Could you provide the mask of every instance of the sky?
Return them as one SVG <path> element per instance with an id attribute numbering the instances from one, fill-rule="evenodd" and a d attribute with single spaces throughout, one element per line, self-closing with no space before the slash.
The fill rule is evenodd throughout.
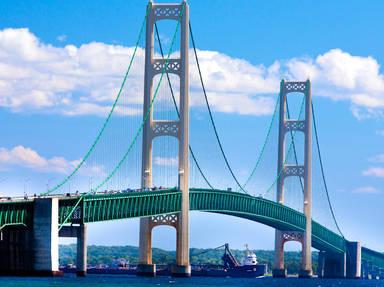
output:
<path id="1" fill-rule="evenodd" d="M 384 231 L 379 228 L 384 194 L 384 72 L 382 67 L 384 60 L 383 19 L 384 1 L 372 0 L 362 5 L 361 1 L 300 1 L 190 0 L 190 17 L 210 102 L 226 153 L 242 183 L 251 169 L 273 111 L 280 79 L 299 80 L 311 79 L 314 102 L 325 168 L 331 197 L 337 218 L 345 236 L 349 239 L 361 241 L 363 245 L 379 250 L 384 250 L 382 240 Z M 147 2 L 142 0 L 24 1 L 1 0 L 0 5 L 0 123 L 2 132 L 0 136 L 0 194 L 5 196 L 38 193 L 64 178 L 82 158 L 96 136 L 110 108 L 129 62 L 145 12 Z M 235 248 L 242 248 L 247 242 L 251 248 L 273 249 L 273 230 L 260 224 L 222 215 L 191 213 L 191 247 L 215 247 L 227 242 Z M 227 185 L 227 177 L 220 173 L 224 168 L 216 170 L 208 155 L 203 154 L 215 146 L 214 139 L 203 126 L 192 122 L 205 117 L 203 102 L 197 91 L 199 83 L 194 64 L 191 60 L 191 138 L 211 139 L 210 144 L 203 140 L 196 140 L 196 151 L 216 182 L 224 181 Z M 138 219 L 92 224 L 89 228 L 89 244 L 138 245 Z M 126 91 L 130 96 L 125 110 L 117 110 L 124 118 L 137 118 L 141 115 L 142 83 L 139 73 L 144 51 L 139 49 L 130 84 Z M 168 227 L 159 227 L 154 230 L 154 246 L 172 250 L 175 245 L 175 232 Z M 158 164 L 173 165 L 174 158 L 158 158 Z M 171 37 L 165 29 L 161 37 L 168 48 Z M 96 170 L 89 168 L 88 174 L 102 172 L 104 167 L 96 166 Z M 298 248 L 290 243 L 287 248 Z"/>

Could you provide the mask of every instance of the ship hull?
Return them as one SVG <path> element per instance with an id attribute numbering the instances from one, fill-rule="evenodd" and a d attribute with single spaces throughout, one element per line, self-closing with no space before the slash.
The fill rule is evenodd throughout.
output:
<path id="1" fill-rule="evenodd" d="M 215 269 L 201 268 L 197 270 L 192 270 L 192 276 L 216 277 L 251 278 L 264 277 L 267 273 L 267 264 L 258 264 L 253 266 L 240 266 L 228 269 Z"/>
<path id="2" fill-rule="evenodd" d="M 191 276 L 202 277 L 222 277 L 245 278 L 253 278 L 262 277 L 267 274 L 267 264 L 258 264 L 253 266 L 239 266 L 232 268 L 225 269 L 221 266 L 202 266 L 197 268 L 193 268 L 191 272 Z M 105 274 L 136 275 L 136 269 L 132 268 L 87 268 L 87 274 Z M 158 269 L 156 273 L 157 276 L 171 276 L 170 268 L 164 268 L 162 269 Z M 60 269 L 66 273 L 76 273 L 76 268 L 64 268 Z"/>

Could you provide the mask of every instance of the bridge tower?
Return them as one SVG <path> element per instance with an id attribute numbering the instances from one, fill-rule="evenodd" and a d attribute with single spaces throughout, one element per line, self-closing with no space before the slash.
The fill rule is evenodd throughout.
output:
<path id="1" fill-rule="evenodd" d="M 296 176 L 301 177 L 304 181 L 304 206 L 303 208 L 306 219 L 306 224 L 304 232 L 286 232 L 283 230 L 276 230 L 275 235 L 275 253 L 273 277 L 286 277 L 286 272 L 284 265 L 284 244 L 288 241 L 298 241 L 302 243 L 302 264 L 299 276 L 304 278 L 312 276 L 311 245 L 312 223 L 311 215 L 312 203 L 312 115 L 311 92 L 311 82 L 308 80 L 304 82 L 290 82 L 282 80 L 280 86 L 279 132 L 278 146 L 277 185 L 277 202 L 284 205 L 284 179 L 290 176 Z M 285 140 L 286 134 L 295 131 L 303 132 L 305 137 L 304 150 L 304 165 L 293 165 L 285 163 L 286 145 Z M 294 120 L 286 118 L 286 110 L 287 96 L 291 93 L 303 93 L 305 97 L 305 120 Z"/>
<path id="2" fill-rule="evenodd" d="M 145 68 L 144 91 L 144 117 L 150 109 L 149 117 L 145 124 L 143 131 L 142 160 L 142 188 L 149 188 L 153 187 L 152 178 L 152 142 L 155 137 L 166 136 L 172 136 L 177 138 L 179 143 L 178 168 L 179 188 L 182 194 L 181 205 L 181 210 L 178 214 L 144 218 L 140 219 L 140 240 L 139 244 L 140 260 L 137 275 L 155 276 L 156 268 L 152 261 L 152 229 L 158 225 L 169 225 L 176 228 L 176 265 L 172 269 L 173 276 L 189 276 L 191 272 L 189 260 L 189 149 L 189 58 L 188 54 L 189 44 L 189 7 L 185 0 L 179 4 L 160 4 L 150 1 L 148 5 L 148 13 L 146 29 Z M 156 106 L 151 107 L 153 96 L 153 78 L 164 71 L 178 75 L 180 80 L 180 100 L 179 105 L 180 115 L 179 120 L 173 121 L 157 120 L 153 118 L 153 110 Z M 180 21 L 181 30 L 180 57 L 171 59 L 154 58 L 154 26 L 156 22 L 165 19 Z"/>

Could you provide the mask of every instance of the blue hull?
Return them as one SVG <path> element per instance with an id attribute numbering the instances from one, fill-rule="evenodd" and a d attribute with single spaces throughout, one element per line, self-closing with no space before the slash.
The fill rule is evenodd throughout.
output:
<path id="1" fill-rule="evenodd" d="M 192 270 L 192 276 L 218 277 L 228 277 L 249 278 L 253 278 L 265 276 L 267 273 L 268 269 L 266 264 L 258 264 L 254 266 L 241 266 L 228 269 L 213 269 L 203 268 L 196 270 Z"/>

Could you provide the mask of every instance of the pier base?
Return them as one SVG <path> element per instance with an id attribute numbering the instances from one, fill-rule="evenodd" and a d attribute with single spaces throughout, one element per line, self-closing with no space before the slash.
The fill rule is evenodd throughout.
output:
<path id="1" fill-rule="evenodd" d="M 186 266 L 178 265 L 172 265 L 171 268 L 171 273 L 173 277 L 190 277 L 191 275 L 191 267 L 190 265 Z"/>
<path id="2" fill-rule="evenodd" d="M 346 254 L 344 253 L 333 253 L 324 251 L 320 251 L 319 253 L 318 262 L 318 274 L 319 278 L 345 278 L 346 276 Z"/>
<path id="3" fill-rule="evenodd" d="M 287 270 L 285 269 L 273 269 L 272 272 L 273 277 L 276 278 L 286 278 L 287 276 Z"/>
<path id="4" fill-rule="evenodd" d="M 301 269 L 299 272 L 299 278 L 303 278 L 304 279 L 308 278 L 312 278 L 312 270 L 307 270 Z"/>
<path id="5" fill-rule="evenodd" d="M 85 271 L 77 271 L 76 274 L 77 277 L 85 277 L 87 274 L 87 272 Z"/>
<path id="6" fill-rule="evenodd" d="M 156 264 L 138 264 L 136 272 L 136 275 L 139 276 L 152 277 L 156 276 Z"/>

